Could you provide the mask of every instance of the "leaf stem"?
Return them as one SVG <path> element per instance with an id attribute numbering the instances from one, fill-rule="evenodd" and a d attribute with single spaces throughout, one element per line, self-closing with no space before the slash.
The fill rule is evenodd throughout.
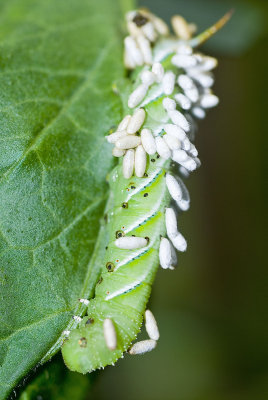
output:
<path id="1" fill-rule="evenodd" d="M 232 9 L 229 11 L 220 19 L 213 25 L 200 34 L 198 35 L 194 38 L 190 40 L 190 45 L 194 48 L 199 46 L 205 42 L 209 39 L 225 25 L 230 19 L 234 12 L 234 9 Z"/>

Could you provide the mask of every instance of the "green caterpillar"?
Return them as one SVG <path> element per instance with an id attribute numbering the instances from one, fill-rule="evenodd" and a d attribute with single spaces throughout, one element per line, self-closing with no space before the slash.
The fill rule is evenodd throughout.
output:
<path id="1" fill-rule="evenodd" d="M 161 266 L 166 269 L 173 269 L 176 265 L 176 249 L 183 252 L 186 248 L 186 241 L 177 230 L 177 223 L 174 209 L 169 207 L 172 199 L 182 211 L 189 208 L 189 196 L 186 188 L 181 179 L 171 174 L 169 170 L 174 170 L 173 164 L 178 163 L 180 175 L 186 175 L 200 165 L 195 146 L 191 142 L 195 134 L 195 124 L 193 117 L 204 118 L 206 109 L 216 105 L 218 99 L 210 91 L 213 80 L 210 70 L 216 66 L 216 60 L 193 52 L 193 48 L 205 40 L 225 23 L 230 16 L 229 14 L 204 33 L 192 39 L 190 26 L 180 17 L 173 17 L 173 29 L 179 38 L 170 36 L 168 29 L 164 22 L 146 10 L 128 12 L 127 24 L 130 35 L 125 40 L 125 63 L 127 68 L 134 70 L 135 83 L 132 92 L 128 98 L 128 105 L 135 113 L 127 115 L 119 125 L 117 131 L 106 138 L 109 142 L 115 144 L 113 154 L 118 157 L 123 157 L 109 176 L 110 194 L 106 209 L 106 219 L 105 228 L 108 241 L 100 277 L 95 290 L 95 296 L 92 300 L 80 299 L 87 307 L 87 313 L 83 318 L 76 316 L 78 327 L 70 332 L 63 345 L 62 352 L 65 363 L 70 369 L 84 373 L 112 364 L 127 351 L 133 354 L 139 354 L 153 349 L 159 337 L 157 326 L 151 313 L 146 311 L 146 328 L 150 339 L 131 346 L 141 327 L 152 284 L 160 261 Z"/>

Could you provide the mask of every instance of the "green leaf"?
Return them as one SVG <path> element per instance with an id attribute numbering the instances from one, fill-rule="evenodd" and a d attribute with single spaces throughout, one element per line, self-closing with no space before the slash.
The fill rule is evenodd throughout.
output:
<path id="1" fill-rule="evenodd" d="M 103 249 L 101 238 L 95 242 L 101 226 L 100 222 L 107 196 L 106 176 L 113 163 L 109 146 L 103 137 L 121 117 L 121 99 L 112 91 L 112 82 L 123 75 L 121 25 L 124 12 L 130 2 L 102 0 L 96 2 L 89 0 L 17 0 L 11 1 L 5 0 L 0 3 L 0 243 L 0 292 L 1 296 L 0 315 L 0 399 L 4 398 L 27 372 L 39 362 L 47 360 L 58 350 L 62 341 L 62 331 L 74 324 L 71 316 L 84 311 L 77 298 L 91 296 L 98 276 Z M 90 258 L 95 248 L 94 259 Z"/>

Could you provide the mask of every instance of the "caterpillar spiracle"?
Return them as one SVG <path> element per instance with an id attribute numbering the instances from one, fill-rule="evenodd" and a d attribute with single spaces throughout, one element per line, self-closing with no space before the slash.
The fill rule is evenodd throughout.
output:
<path id="1" fill-rule="evenodd" d="M 175 35 L 170 33 L 166 24 L 147 10 L 130 11 L 126 16 L 126 22 L 129 34 L 125 39 L 124 61 L 127 69 L 132 70 L 132 76 L 135 82 L 127 101 L 129 114 L 125 116 L 114 133 L 106 136 L 109 143 L 113 144 L 113 155 L 119 158 L 119 163 L 109 175 L 110 194 L 106 208 L 108 240 L 106 254 L 93 299 L 80 299 L 87 307 L 87 315 L 74 317 L 78 323 L 77 327 L 70 332 L 66 332 L 66 339 L 61 350 L 65 363 L 72 370 L 84 373 L 112 364 L 126 353 L 137 354 L 152 350 L 156 345 L 159 335 L 155 319 L 149 310 L 145 311 L 159 263 L 164 269 L 174 269 L 177 263 L 176 251 L 185 251 L 187 246 L 185 239 L 178 230 L 175 210 L 184 211 L 189 208 L 190 201 L 188 192 L 182 178 L 200 165 L 197 150 L 193 143 L 196 131 L 196 119 L 205 118 L 206 110 L 218 104 L 218 99 L 211 91 L 214 80 L 211 70 L 217 65 L 217 59 L 200 54 L 196 48 L 226 23 L 230 16 L 229 12 L 212 27 L 200 35 L 193 37 L 193 25 L 188 23 L 180 16 L 174 16 L 171 21 Z M 149 339 L 132 344 L 140 330 L 144 316 L 144 312 Z"/>

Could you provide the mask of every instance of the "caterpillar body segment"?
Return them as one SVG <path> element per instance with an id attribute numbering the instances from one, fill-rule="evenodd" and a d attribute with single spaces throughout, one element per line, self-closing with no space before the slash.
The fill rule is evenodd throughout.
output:
<path id="1" fill-rule="evenodd" d="M 106 137 L 107 141 L 115 147 L 110 149 L 120 161 L 109 176 L 110 193 L 106 208 L 106 217 L 105 236 L 107 240 L 105 257 L 102 262 L 100 278 L 95 289 L 95 297 L 88 302 L 87 315 L 83 317 L 77 328 L 71 331 L 62 348 L 62 352 L 65 363 L 72 370 L 85 373 L 113 364 L 128 351 L 132 354 L 142 354 L 155 348 L 159 335 L 158 328 L 151 312 L 147 312 L 146 326 L 150 339 L 132 345 L 141 327 L 154 278 L 159 265 L 165 269 L 174 269 L 177 263 L 176 251 L 186 251 L 187 242 L 177 228 L 176 213 L 170 205 L 172 199 L 179 210 L 185 211 L 189 208 L 190 202 L 188 191 L 178 173 L 184 177 L 201 165 L 197 150 L 192 142 L 196 133 L 195 119 L 205 118 L 207 109 L 218 104 L 218 98 L 210 91 L 214 80 L 211 70 L 217 65 L 217 59 L 195 52 L 195 48 L 228 20 L 229 14 L 207 32 L 192 39 L 194 27 L 179 16 L 172 20 L 173 28 L 177 36 L 171 36 L 165 23 L 148 11 L 149 10 L 130 11 L 126 17 L 129 35 L 124 42 L 124 60 L 126 68 L 132 70 L 133 86 L 121 95 L 127 114 L 119 124 L 117 130 Z M 175 176 L 171 173 L 178 164 Z"/>
<path id="2" fill-rule="evenodd" d="M 158 254 L 161 236 L 166 235 L 165 220 L 165 209 L 170 202 L 170 196 L 165 181 L 165 166 L 170 164 L 157 157 L 155 163 L 151 163 L 148 172 L 148 177 L 138 178 L 134 176 L 127 181 L 121 174 L 121 163 L 113 170 L 109 178 L 111 193 L 109 204 L 114 206 L 107 210 L 107 224 L 110 240 L 108 244 L 99 282 L 96 286 L 94 299 L 90 300 L 86 314 L 78 328 L 72 331 L 63 346 L 62 351 L 65 362 L 71 370 L 85 373 L 112 364 L 128 350 L 140 330 L 143 321 L 143 317 L 151 291 L 151 287 L 159 264 L 159 258 Z M 129 236 L 134 235 L 148 238 L 148 243 L 146 247 L 132 251 L 119 249 L 114 244 L 115 240 L 119 233 Z M 117 336 L 117 350 L 111 350 L 107 347 L 103 333 L 103 323 L 106 318 L 110 318 L 113 322 Z M 123 204 L 128 204 L 124 209 Z"/>

